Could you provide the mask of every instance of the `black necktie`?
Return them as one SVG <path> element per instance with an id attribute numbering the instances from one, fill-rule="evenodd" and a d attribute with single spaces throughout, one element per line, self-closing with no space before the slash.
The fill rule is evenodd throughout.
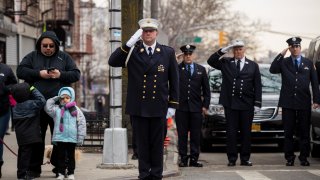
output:
<path id="1" fill-rule="evenodd" d="M 298 70 L 298 61 L 299 60 L 295 59 L 295 68 L 297 72 Z"/>
<path id="2" fill-rule="evenodd" d="M 241 60 L 237 60 L 236 69 L 237 67 L 237 71 L 239 74 L 240 70 L 240 64 Z"/>
<path id="3" fill-rule="evenodd" d="M 187 66 L 187 70 L 190 77 L 191 75 L 192 77 L 191 66 L 189 63 Z"/>
<path id="4" fill-rule="evenodd" d="M 150 58 L 152 55 L 152 49 L 153 48 L 149 47 L 148 48 L 149 53 L 148 54 Z"/>

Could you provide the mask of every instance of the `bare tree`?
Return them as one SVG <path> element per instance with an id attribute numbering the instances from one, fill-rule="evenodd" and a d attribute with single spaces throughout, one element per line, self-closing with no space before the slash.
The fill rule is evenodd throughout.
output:
<path id="1" fill-rule="evenodd" d="M 223 31 L 227 33 L 226 37 L 228 41 L 235 39 L 244 39 L 248 45 L 248 53 L 252 53 L 254 55 L 259 46 L 256 42 L 255 37 L 258 32 L 262 29 L 266 29 L 266 25 L 259 21 L 254 22 L 244 15 L 237 12 L 231 12 L 229 7 L 232 0 L 171 0 L 173 1 L 165 0 L 159 1 L 159 14 L 158 18 L 162 24 L 161 29 L 168 35 L 169 41 L 169 45 L 178 50 L 181 45 L 188 43 L 196 43 L 197 46 L 198 58 L 202 61 L 206 60 L 211 53 L 219 48 L 218 43 L 218 35 L 219 31 Z M 147 16 L 151 15 L 149 8 L 145 8 L 143 13 Z M 145 7 L 150 7 L 151 0 L 145 0 Z M 201 39 L 201 43 L 193 41 L 195 37 L 199 37 Z"/>
<path id="2" fill-rule="evenodd" d="M 159 19 L 162 25 L 162 29 L 166 32 L 169 37 L 169 44 L 175 48 L 180 45 L 176 42 L 182 41 L 186 38 L 192 35 L 199 30 L 206 29 L 223 29 L 224 25 L 228 19 L 227 12 L 227 4 L 230 0 L 200 0 L 196 1 L 192 0 L 175 0 L 173 1 L 162 1 L 159 5 L 160 11 L 159 15 Z"/>

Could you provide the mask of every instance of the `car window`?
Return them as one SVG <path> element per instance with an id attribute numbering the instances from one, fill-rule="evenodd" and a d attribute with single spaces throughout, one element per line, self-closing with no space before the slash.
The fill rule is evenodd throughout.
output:
<path id="1" fill-rule="evenodd" d="M 269 71 L 269 67 L 260 67 L 261 78 L 262 84 L 262 93 L 279 93 L 281 88 L 281 79 L 280 74 L 271 74 Z"/>
<path id="2" fill-rule="evenodd" d="M 277 94 L 280 92 L 281 86 L 281 78 L 279 74 L 271 74 L 269 71 L 269 66 L 262 66 L 264 67 L 260 67 L 261 78 L 262 84 L 262 93 L 273 93 Z M 218 93 L 221 91 L 222 77 L 221 71 L 213 68 L 212 68 L 208 70 L 209 81 L 210 87 L 211 92 Z"/>

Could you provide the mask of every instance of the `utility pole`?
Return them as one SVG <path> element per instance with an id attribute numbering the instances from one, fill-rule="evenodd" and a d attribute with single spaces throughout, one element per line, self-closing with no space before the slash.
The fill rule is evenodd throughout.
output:
<path id="1" fill-rule="evenodd" d="M 110 67 L 110 128 L 105 129 L 104 136 L 103 159 L 102 165 L 111 166 L 109 167 L 118 166 L 124 166 L 128 165 L 128 156 L 127 129 L 122 127 L 122 122 L 124 115 L 123 109 L 121 108 L 125 106 L 127 80 L 127 71 L 120 68 Z M 110 23 L 110 40 L 111 52 L 114 52 L 115 49 L 121 46 L 122 43 L 127 41 L 134 33 L 138 28 L 138 20 L 142 18 L 143 0 L 111 0 L 109 7 L 109 10 L 111 14 Z"/>
<path id="2" fill-rule="evenodd" d="M 122 97 L 120 92 L 122 92 L 122 76 L 121 67 L 110 67 L 110 82 L 110 117 L 110 128 L 105 129 L 104 134 L 103 159 L 102 164 L 107 165 L 113 166 L 126 165 L 128 162 L 128 158 L 127 154 L 128 150 L 127 141 L 127 132 L 125 128 L 122 128 Z M 121 45 L 121 0 L 111 0 L 109 5 L 110 19 L 110 42 L 111 52 L 112 52 Z"/>

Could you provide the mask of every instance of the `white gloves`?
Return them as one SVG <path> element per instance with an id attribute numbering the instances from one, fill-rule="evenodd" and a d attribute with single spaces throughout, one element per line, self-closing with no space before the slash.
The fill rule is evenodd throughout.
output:
<path id="1" fill-rule="evenodd" d="M 227 53 L 234 45 L 232 44 L 230 45 L 229 45 L 221 49 L 222 54 L 223 53 Z"/>
<path id="2" fill-rule="evenodd" d="M 170 118 L 168 117 L 173 117 L 175 114 L 176 109 L 172 108 L 169 107 L 167 112 L 166 119 Z"/>
<path id="3" fill-rule="evenodd" d="M 257 106 L 254 106 L 254 113 L 258 113 L 259 112 L 261 108 Z"/>
<path id="4" fill-rule="evenodd" d="M 131 36 L 131 38 L 127 41 L 126 45 L 131 48 L 139 39 L 141 37 L 143 30 L 142 29 L 138 29 L 135 33 L 135 34 Z"/>

